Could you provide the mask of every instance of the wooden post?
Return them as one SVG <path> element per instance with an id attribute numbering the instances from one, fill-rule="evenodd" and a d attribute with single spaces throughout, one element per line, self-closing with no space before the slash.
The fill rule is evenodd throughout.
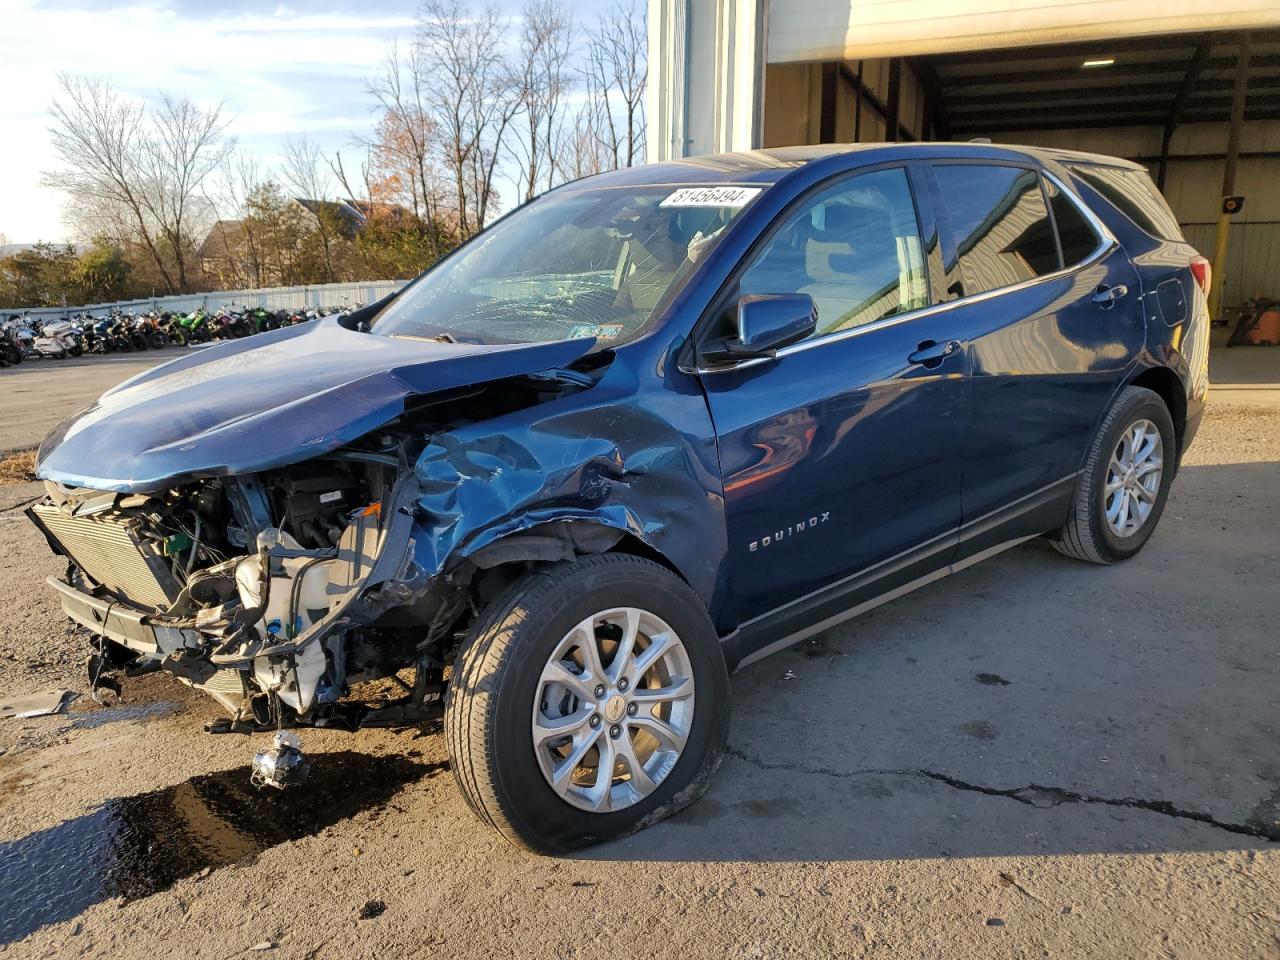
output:
<path id="1" fill-rule="evenodd" d="M 895 142 L 899 139 L 900 131 L 901 70 L 901 58 L 890 58 L 887 99 L 888 115 L 886 119 L 886 141 Z"/>
<path id="2" fill-rule="evenodd" d="M 822 65 L 820 98 L 819 143 L 834 143 L 836 139 L 837 100 L 839 79 L 837 63 L 826 63 Z"/>
<path id="3" fill-rule="evenodd" d="M 1165 190 L 1172 137 L 1187 103 L 1208 58 L 1209 45 L 1202 43 L 1196 47 L 1164 126 L 1158 172 L 1157 185 L 1161 193 Z"/>
<path id="4" fill-rule="evenodd" d="M 863 86 L 863 60 L 859 59 L 857 69 L 855 91 L 855 109 L 853 143 L 861 142 L 861 129 L 862 105 L 864 93 Z"/>
<path id="5" fill-rule="evenodd" d="M 1240 37 L 1234 81 L 1232 104 L 1222 189 L 1222 198 L 1234 195 L 1241 129 L 1243 124 L 1247 93 L 1250 52 L 1250 40 L 1248 32 L 1243 32 Z M 1212 277 L 1208 305 L 1211 322 L 1217 322 L 1220 318 L 1228 249 L 1230 214 L 1220 209 L 1212 268 Z"/>

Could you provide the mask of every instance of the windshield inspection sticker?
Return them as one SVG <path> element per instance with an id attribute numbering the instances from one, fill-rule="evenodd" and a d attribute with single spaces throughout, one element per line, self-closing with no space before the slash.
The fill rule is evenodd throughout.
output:
<path id="1" fill-rule="evenodd" d="M 574 324 L 569 331 L 567 339 L 576 339 L 592 337 L 602 340 L 611 340 L 621 336 L 624 330 L 623 323 L 605 323 L 601 324 L 586 322 L 580 322 Z"/>
<path id="2" fill-rule="evenodd" d="M 724 186 L 726 187 L 700 187 L 682 188 L 674 192 L 660 202 L 659 207 L 722 207 L 739 208 L 744 206 L 759 194 L 763 188 L 753 187 Z"/>

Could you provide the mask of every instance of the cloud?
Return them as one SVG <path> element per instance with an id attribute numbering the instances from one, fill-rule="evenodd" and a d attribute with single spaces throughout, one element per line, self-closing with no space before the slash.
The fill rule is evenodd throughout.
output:
<path id="1" fill-rule="evenodd" d="M 57 73 L 67 72 L 103 78 L 127 94 L 150 99 L 163 89 L 208 105 L 221 103 L 232 118 L 229 133 L 254 144 L 306 131 L 333 145 L 369 130 L 372 115 L 362 81 L 374 71 L 389 39 L 412 33 L 416 3 L 364 3 L 357 12 L 309 2 L 304 12 L 283 4 L 272 10 L 256 3 L 212 5 L 180 0 L 152 0 L 114 5 L 85 0 L 49 3 L 32 0 L 0 0 L 0 89 L 0 131 L 7 148 L 0 152 L 0 231 L 14 241 L 64 238 L 60 194 L 40 187 L 40 172 L 57 164 L 48 140 L 48 106 L 57 91 Z"/>

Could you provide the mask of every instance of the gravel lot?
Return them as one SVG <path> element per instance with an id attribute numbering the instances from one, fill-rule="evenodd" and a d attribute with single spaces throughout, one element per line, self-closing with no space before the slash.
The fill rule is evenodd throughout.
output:
<path id="1" fill-rule="evenodd" d="M 68 716 L 0 721 L 0 957 L 253 957 L 258 946 L 278 957 L 958 957 L 1280 957 L 1280 652 L 1275 624 L 1280 562 L 1280 350 L 1215 360 L 1215 376 L 1244 388 L 1217 391 L 1155 537 L 1136 560 L 1110 569 L 1076 564 L 1033 542 L 858 619 L 735 675 L 732 750 L 706 798 L 671 821 L 578 858 L 531 858 L 507 846 L 472 819 L 448 775 L 442 737 L 433 731 L 302 734 L 318 765 L 305 794 L 248 795 L 241 784 L 254 740 L 203 735 L 199 725 L 217 710 L 164 677 L 137 681 L 111 710 L 81 699 Z M 83 639 L 67 629 L 41 579 L 59 567 L 14 505 L 38 494 L 35 484 L 0 487 L 0 697 L 64 686 L 82 690 Z M 0 423 L 13 424 L 11 397 L 0 371 Z M 65 378 L 62 415 L 79 405 L 74 376 Z"/>

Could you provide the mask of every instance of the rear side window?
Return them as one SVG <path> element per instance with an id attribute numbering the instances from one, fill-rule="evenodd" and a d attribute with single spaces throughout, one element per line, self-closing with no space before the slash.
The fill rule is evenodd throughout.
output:
<path id="1" fill-rule="evenodd" d="M 1025 281 L 1059 270 L 1058 249 L 1037 172 L 1019 167 L 964 163 L 960 164 L 936 164 L 933 168 L 958 252 L 965 295 L 972 295 Z"/>
<path id="2" fill-rule="evenodd" d="M 1051 180 L 1046 179 L 1045 183 L 1060 241 L 1064 265 L 1071 268 L 1090 256 L 1099 246 L 1100 238 L 1089 221 L 1076 204 Z"/>
<path id="3" fill-rule="evenodd" d="M 1145 232 L 1159 239 L 1182 241 L 1183 236 L 1176 218 L 1148 174 L 1143 170 L 1092 165 L 1070 165 L 1069 169 L 1102 195 Z"/>

